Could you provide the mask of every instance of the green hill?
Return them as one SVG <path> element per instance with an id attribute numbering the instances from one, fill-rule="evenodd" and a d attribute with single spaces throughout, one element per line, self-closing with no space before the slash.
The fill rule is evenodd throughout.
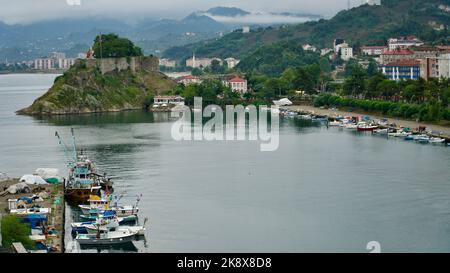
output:
<path id="1" fill-rule="evenodd" d="M 177 85 L 166 76 L 157 71 L 158 58 L 150 57 L 127 58 L 94 60 L 79 60 L 72 68 L 56 79 L 53 86 L 30 106 L 19 111 L 18 114 L 35 115 L 74 114 L 100 112 L 111 112 L 144 108 L 152 102 L 154 95 L 170 90 Z"/>
<path id="2" fill-rule="evenodd" d="M 269 44 L 289 41 L 297 43 L 310 43 L 319 47 L 332 47 L 333 40 L 338 37 L 345 39 L 352 45 L 366 45 L 385 44 L 388 38 L 406 35 L 415 35 L 427 42 L 434 43 L 449 43 L 449 32 L 448 25 L 450 21 L 450 13 L 438 8 L 441 4 L 450 6 L 450 0 L 384 0 L 381 6 L 373 6 L 365 5 L 349 10 L 341 11 L 331 19 L 288 26 L 261 28 L 245 34 L 240 31 L 236 31 L 220 38 L 169 49 L 163 53 L 165 57 L 181 60 L 188 58 L 195 51 L 197 56 L 226 58 L 231 57 L 243 58 L 256 50 L 260 47 Z M 434 30 L 430 23 L 443 24 L 447 26 L 446 30 Z"/>

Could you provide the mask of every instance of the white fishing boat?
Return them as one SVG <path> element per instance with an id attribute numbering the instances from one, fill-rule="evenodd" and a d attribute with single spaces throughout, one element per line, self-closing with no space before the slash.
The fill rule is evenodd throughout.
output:
<path id="1" fill-rule="evenodd" d="M 353 123 L 349 123 L 345 125 L 345 128 L 351 130 L 357 130 L 358 126 L 358 125 Z"/>
<path id="2" fill-rule="evenodd" d="M 343 123 L 339 121 L 331 121 L 330 123 L 329 121 L 329 126 L 336 127 L 338 127 Z"/>
<path id="3" fill-rule="evenodd" d="M 88 234 L 97 234 L 97 232 L 104 233 L 116 231 L 123 231 L 128 230 L 136 234 L 137 235 L 145 235 L 146 228 L 143 226 L 120 226 L 113 228 L 108 228 L 104 226 L 91 225 L 87 225 L 86 228 Z"/>
<path id="4" fill-rule="evenodd" d="M 312 116 L 310 115 L 299 115 L 298 117 L 305 120 L 311 120 L 312 118 Z"/>
<path id="5" fill-rule="evenodd" d="M 393 137 L 406 138 L 406 137 L 411 135 L 413 133 L 402 131 L 400 132 L 395 132 L 389 133 L 389 136 Z"/>
<path id="6" fill-rule="evenodd" d="M 388 134 L 388 129 L 377 129 L 373 131 L 374 133 L 375 134 L 384 135 Z"/>
<path id="7" fill-rule="evenodd" d="M 429 139 L 429 142 L 432 144 L 443 144 L 445 143 L 445 139 L 440 138 L 436 137 L 433 137 Z"/>
<path id="8" fill-rule="evenodd" d="M 414 137 L 414 141 L 425 144 L 430 142 L 430 137 L 427 135 L 421 134 L 423 135 L 418 135 Z"/>
<path id="9" fill-rule="evenodd" d="M 79 209 L 80 208 L 83 214 L 101 214 L 108 210 L 116 211 L 117 216 L 121 217 L 124 216 L 136 215 L 139 211 L 138 204 L 140 200 L 140 195 L 137 199 L 135 205 L 117 205 L 121 197 L 117 198 L 118 197 L 110 194 L 102 197 L 96 196 L 90 196 L 89 201 L 89 205 L 79 205 Z M 114 204 L 110 204 L 114 201 Z"/>
<path id="10" fill-rule="evenodd" d="M 98 232 L 95 234 L 78 234 L 76 237 L 76 241 L 81 245 L 110 245 L 123 244 L 132 242 L 135 237 L 137 233 L 132 231 L 129 229 L 124 229 L 117 231 L 109 231 L 105 233 Z"/>

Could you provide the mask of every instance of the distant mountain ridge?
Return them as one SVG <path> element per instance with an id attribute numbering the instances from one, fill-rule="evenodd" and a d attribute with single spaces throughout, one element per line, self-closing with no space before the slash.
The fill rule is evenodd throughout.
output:
<path id="1" fill-rule="evenodd" d="M 449 25 L 450 21 L 450 13 L 439 7 L 443 5 L 450 5 L 450 0 L 430 0 L 426 1 L 416 0 L 386 0 L 379 6 L 364 5 L 340 12 L 335 16 L 328 20 L 323 19 L 294 25 L 254 29 L 251 33 L 244 34 L 238 30 L 221 38 L 168 49 L 163 56 L 182 60 L 188 57 L 190 53 L 195 51 L 197 56 L 212 57 L 230 57 L 243 58 L 265 45 L 288 41 L 299 44 L 304 43 L 309 43 L 321 48 L 332 47 L 334 38 L 343 38 L 353 46 L 364 45 L 385 45 L 387 38 L 410 35 L 415 35 L 427 42 L 434 43 L 450 43 L 450 37 Z M 445 26 L 444 30 L 434 30 L 432 24 Z"/>
<path id="2" fill-rule="evenodd" d="M 214 7 L 216 8 L 211 8 L 206 11 L 206 13 L 213 15 L 220 16 L 232 16 L 230 17 L 238 16 L 242 16 L 250 14 L 250 12 L 243 10 L 239 8 L 233 7 Z"/>
<path id="3" fill-rule="evenodd" d="M 144 49 L 145 54 L 153 54 L 158 55 L 169 47 L 180 46 L 212 38 L 216 38 L 225 33 L 249 23 L 253 25 L 271 25 L 270 20 L 266 22 L 237 22 L 232 18 L 260 18 L 267 15 L 253 13 L 234 7 L 216 7 L 203 12 L 195 12 L 179 20 L 171 19 L 151 19 L 139 20 L 131 24 L 117 19 L 89 17 L 78 19 L 63 19 L 44 21 L 26 25 L 8 25 L 0 22 L 0 63 L 6 59 L 10 62 L 24 61 L 46 56 L 55 51 L 64 52 L 70 57 L 76 57 L 77 53 L 87 50 L 94 37 L 100 33 L 108 33 L 113 32 L 130 39 Z M 293 14 L 283 13 L 281 21 L 285 18 L 294 18 Z M 280 17 L 276 17 L 277 23 L 279 23 Z"/>

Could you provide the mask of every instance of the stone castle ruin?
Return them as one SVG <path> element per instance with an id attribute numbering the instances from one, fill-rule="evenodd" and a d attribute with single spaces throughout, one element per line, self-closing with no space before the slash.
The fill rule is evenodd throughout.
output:
<path id="1" fill-rule="evenodd" d="M 141 56 L 139 57 L 132 57 L 114 58 L 92 59 L 77 60 L 77 62 L 82 62 L 79 64 L 85 64 L 87 68 L 98 67 L 102 74 L 109 73 L 115 71 L 131 70 L 133 73 L 139 70 L 144 70 L 148 72 L 159 72 L 159 58 L 152 56 Z"/>

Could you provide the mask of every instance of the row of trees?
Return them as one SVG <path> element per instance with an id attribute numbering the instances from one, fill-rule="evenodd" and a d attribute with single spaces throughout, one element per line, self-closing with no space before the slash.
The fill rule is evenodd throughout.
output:
<path id="1" fill-rule="evenodd" d="M 406 80 L 397 82 L 388 79 L 382 74 L 378 72 L 372 75 L 369 72 L 358 65 L 351 67 L 351 73 L 346 79 L 340 91 L 342 95 L 364 99 L 378 99 L 396 102 L 418 103 L 431 102 L 440 102 L 445 107 L 449 106 L 450 102 L 450 79 L 430 79 L 427 81 L 421 78 L 417 80 Z"/>
<path id="2" fill-rule="evenodd" d="M 450 121 L 450 109 L 442 104 L 442 102 L 436 101 L 430 101 L 425 103 L 417 104 L 402 102 L 397 102 L 381 100 L 372 100 L 351 98 L 339 96 L 334 96 L 330 94 L 320 94 L 314 101 L 314 106 L 318 107 L 322 106 L 335 107 L 344 107 L 360 109 L 369 112 L 377 112 L 386 115 L 408 119 L 416 119 L 420 121 L 432 121 L 434 122 L 443 120 Z"/>

